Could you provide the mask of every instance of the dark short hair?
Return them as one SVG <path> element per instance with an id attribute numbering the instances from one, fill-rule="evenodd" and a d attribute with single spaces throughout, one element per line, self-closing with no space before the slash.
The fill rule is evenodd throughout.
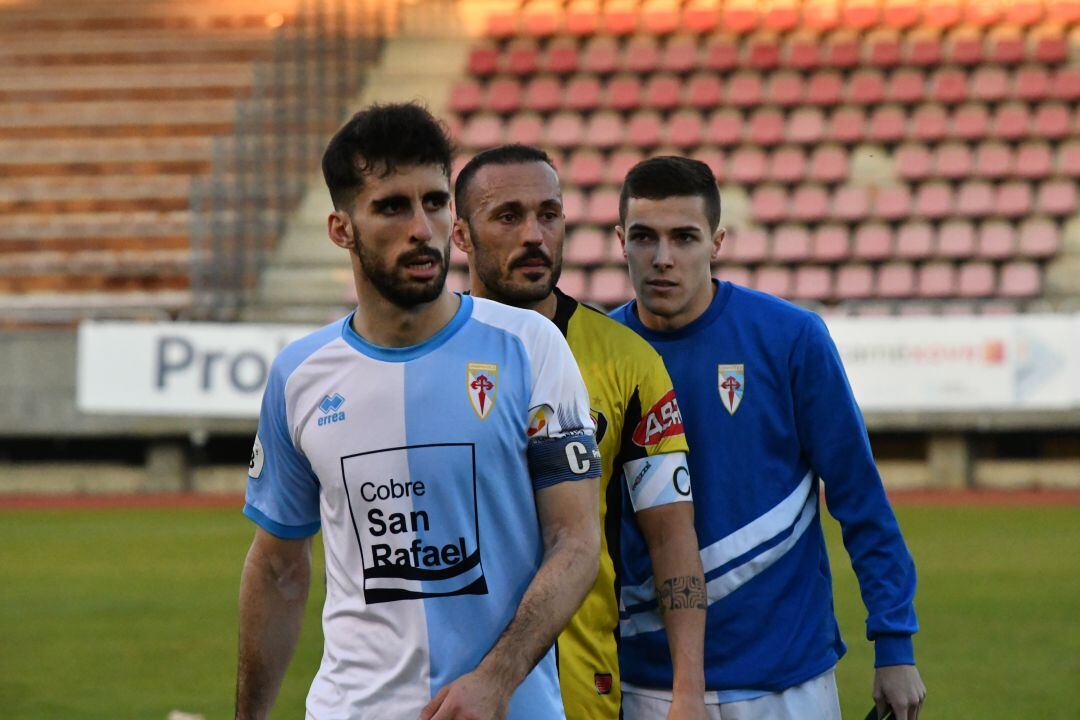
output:
<path id="1" fill-rule="evenodd" d="M 374 104 L 357 113 L 337 131 L 328 144 L 322 158 L 322 171 L 335 208 L 340 209 L 348 206 L 363 187 L 365 174 L 378 170 L 384 177 L 394 172 L 400 165 L 437 165 L 450 177 L 453 148 L 445 127 L 420 104 L 412 103 Z"/>
<path id="2" fill-rule="evenodd" d="M 707 220 L 713 233 L 719 226 L 721 211 L 721 201 L 716 179 L 708 165 L 700 161 L 678 156 L 659 156 L 641 161 L 627 173 L 620 193 L 619 210 L 620 225 L 625 226 L 629 198 L 660 200 L 675 196 L 697 196 L 703 198 Z"/>
<path id="3" fill-rule="evenodd" d="M 553 161 L 545 151 L 532 146 L 521 144 L 508 144 L 482 151 L 469 160 L 457 175 L 454 192 L 457 216 L 467 219 L 470 213 L 465 205 L 469 186 L 479 170 L 488 165 L 505 165 L 524 164 L 534 162 L 543 162 L 555 169 Z"/>

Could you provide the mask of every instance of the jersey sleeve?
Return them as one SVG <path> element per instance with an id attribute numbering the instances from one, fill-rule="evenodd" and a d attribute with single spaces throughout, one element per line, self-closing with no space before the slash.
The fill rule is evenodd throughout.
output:
<path id="1" fill-rule="evenodd" d="M 693 502 L 687 456 L 688 450 L 681 415 L 672 382 L 661 357 L 642 340 L 643 351 L 634 365 L 634 373 L 630 381 L 636 384 L 641 410 L 641 416 L 634 428 L 631 438 L 637 452 L 627 453 L 622 470 L 631 502 L 635 512 L 675 502 Z"/>
<path id="2" fill-rule="evenodd" d="M 320 526 L 318 481 L 306 458 L 295 446 L 288 427 L 284 389 L 285 383 L 281 373 L 276 366 L 271 372 L 263 397 L 258 428 L 250 460 L 245 500 L 244 514 L 261 527 L 277 537 L 292 539 L 307 537 L 317 532 Z"/>
<path id="3" fill-rule="evenodd" d="M 527 451 L 529 468 L 535 490 L 568 481 L 600 477 L 602 469 L 600 454 L 595 438 L 595 425 L 589 413 L 589 396 L 575 359 L 565 340 L 553 324 L 545 323 L 532 345 L 530 356 L 532 368 Z"/>

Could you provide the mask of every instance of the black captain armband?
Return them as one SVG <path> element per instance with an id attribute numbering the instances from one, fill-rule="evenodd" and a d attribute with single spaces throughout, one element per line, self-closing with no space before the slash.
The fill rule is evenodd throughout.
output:
<path id="1" fill-rule="evenodd" d="M 534 490 L 545 488 L 562 482 L 600 477 L 602 470 L 600 453 L 593 434 L 576 433 L 556 438 L 538 438 L 531 441 L 527 448 L 527 459 Z"/>

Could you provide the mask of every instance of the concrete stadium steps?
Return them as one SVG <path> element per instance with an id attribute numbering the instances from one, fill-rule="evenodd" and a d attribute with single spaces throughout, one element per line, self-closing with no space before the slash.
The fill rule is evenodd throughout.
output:
<path id="1" fill-rule="evenodd" d="M 21 6 L 3 8 L 5 28 L 12 31 L 57 30 L 92 31 L 124 29 L 131 30 L 163 29 L 170 30 L 212 28 L 271 28 L 292 17 L 297 3 L 287 0 L 261 0 L 257 3 L 244 0 L 191 0 L 182 3 L 166 2 L 159 0 L 85 0 L 77 4 L 66 4 L 61 13 L 46 5 L 31 3 Z"/>
<path id="2" fill-rule="evenodd" d="M 10 103 L 52 101 L 71 102 L 142 100 L 152 99 L 178 100 L 232 99 L 249 96 L 255 70 L 250 62 L 229 62 L 207 63 L 178 64 L 167 63 L 143 63 L 117 67 L 109 64 L 81 65 L 76 73 L 68 66 L 14 67 L 0 67 L 0 102 Z"/>
<path id="3" fill-rule="evenodd" d="M 195 64 L 211 62 L 249 62 L 269 57 L 272 30 L 264 28 L 253 31 L 185 31 L 149 30 L 93 31 L 15 31 L 5 24 L 0 30 L 0 62 L 6 67 L 37 67 L 108 64 L 168 63 L 172 65 Z"/>
<path id="4" fill-rule="evenodd" d="M 183 249 L 188 247 L 189 214 L 185 211 L 159 212 L 119 212 L 75 213 L 51 215 L 6 213 L 0 216 L 0 253 L 46 250 L 117 249 Z"/>
<path id="5" fill-rule="evenodd" d="M 184 174 L 162 175 L 93 175 L 58 177 L 20 177 L 10 178 L 0 185 L 0 213 L 67 213 L 156 211 L 161 212 L 187 210 L 190 202 L 191 178 Z"/>

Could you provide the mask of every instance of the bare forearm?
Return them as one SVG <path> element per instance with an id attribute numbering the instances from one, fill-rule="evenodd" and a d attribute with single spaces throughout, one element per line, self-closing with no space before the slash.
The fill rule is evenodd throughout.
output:
<path id="1" fill-rule="evenodd" d="M 310 568 L 304 566 L 275 571 L 270 562 L 252 550 L 245 563 L 241 584 L 239 622 L 239 653 L 236 696 L 236 720 L 254 720 L 267 717 L 276 697 L 299 638 L 310 578 Z"/>

